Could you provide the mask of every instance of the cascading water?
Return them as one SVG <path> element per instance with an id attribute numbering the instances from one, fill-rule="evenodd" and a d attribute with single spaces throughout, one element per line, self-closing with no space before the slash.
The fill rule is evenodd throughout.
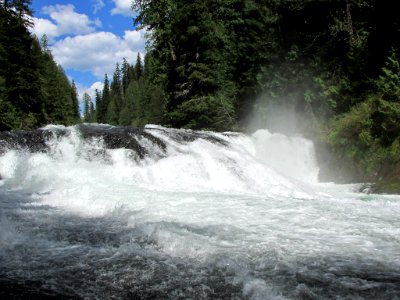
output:
<path id="1" fill-rule="evenodd" d="M 168 129 L 150 125 L 143 130 L 101 125 L 82 125 L 74 127 L 49 126 L 38 131 L 0 133 L 0 295 L 42 299 L 66 298 L 85 299 L 375 299 L 400 299 L 400 198 L 396 196 L 368 195 L 354 192 L 355 186 L 317 183 L 318 170 L 312 142 L 302 138 L 289 137 L 260 130 L 250 136 L 233 133 L 216 133 Z"/>

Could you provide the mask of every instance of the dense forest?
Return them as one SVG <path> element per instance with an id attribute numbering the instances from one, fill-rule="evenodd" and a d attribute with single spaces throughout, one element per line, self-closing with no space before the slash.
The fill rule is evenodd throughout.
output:
<path id="1" fill-rule="evenodd" d="M 150 72 L 148 69 L 150 63 L 146 60 L 150 57 L 146 55 L 144 64 L 139 53 L 135 65 L 129 64 L 125 58 L 121 63 L 121 67 L 117 62 L 111 81 L 109 79 L 107 74 L 105 75 L 103 89 L 102 91 L 95 90 L 95 99 L 92 99 L 86 92 L 83 96 L 84 110 L 83 122 L 93 122 L 127 126 L 132 125 L 141 127 L 147 124 L 163 124 L 165 110 L 163 101 L 164 97 L 161 86 L 154 84 L 149 76 Z"/>
<path id="2" fill-rule="evenodd" d="M 117 63 L 112 79 L 105 75 L 103 91 L 96 91 L 95 100 L 84 94 L 84 121 L 137 126 L 153 123 L 174 127 L 216 130 L 245 130 L 249 128 L 268 127 L 272 130 L 296 134 L 300 131 L 316 140 L 337 157 L 341 157 L 341 163 L 333 163 L 337 168 L 348 167 L 350 175 L 346 180 L 378 180 L 383 178 L 390 184 L 397 182 L 400 175 L 400 22 L 394 2 L 385 0 L 225 0 L 137 0 L 132 2 L 132 8 L 138 12 L 134 21 L 136 28 L 147 28 L 148 42 L 145 57 L 131 64 L 124 60 Z M 30 128 L 51 122 L 69 124 L 79 121 L 75 91 L 60 67 L 55 64 L 45 40 L 39 41 L 29 35 L 29 1 L 3 1 L 1 5 L 0 52 L 0 129 Z"/>
<path id="3" fill-rule="evenodd" d="M 61 66 L 56 64 L 48 47 L 45 35 L 40 41 L 29 33 L 29 27 L 33 25 L 30 18 L 32 13 L 29 7 L 31 1 L 14 1 L 0 1 L 0 130 L 19 129 L 32 129 L 49 123 L 74 124 L 80 121 L 78 97 L 74 83 L 70 83 Z"/>

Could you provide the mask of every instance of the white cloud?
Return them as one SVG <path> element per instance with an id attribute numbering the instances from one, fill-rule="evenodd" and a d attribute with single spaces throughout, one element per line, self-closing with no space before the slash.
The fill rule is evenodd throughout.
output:
<path id="1" fill-rule="evenodd" d="M 42 13 L 50 16 L 51 20 L 45 19 L 33 18 L 35 26 L 32 30 L 39 38 L 44 34 L 46 34 L 50 40 L 58 36 L 66 35 L 85 34 L 95 32 L 96 28 L 101 26 L 101 21 L 98 19 L 91 21 L 87 15 L 75 12 L 75 8 L 72 4 L 62 5 L 56 4 L 58 5 L 46 6 L 42 8 Z"/>
<path id="2" fill-rule="evenodd" d="M 136 49 L 144 49 L 145 45 L 144 30 L 130 30 L 128 31 L 124 31 L 124 35 L 123 38 L 129 47 Z"/>
<path id="3" fill-rule="evenodd" d="M 68 37 L 55 43 L 52 47 L 52 52 L 57 62 L 61 64 L 66 69 L 72 69 L 80 71 L 91 71 L 98 79 L 103 79 L 106 73 L 111 77 L 117 62 L 121 62 L 124 57 L 131 63 L 134 63 L 138 52 L 144 53 L 145 40 L 143 31 L 136 32 L 132 31 L 125 31 L 124 37 L 121 38 L 110 32 L 97 32 L 84 35 L 80 35 L 73 37 Z"/>
<path id="4" fill-rule="evenodd" d="M 111 13 L 112 15 L 119 14 L 129 17 L 133 17 L 134 15 L 134 13 L 131 8 L 132 4 L 132 1 L 130 0 L 111 0 L 114 2 L 115 6 L 111 11 Z"/>
<path id="5" fill-rule="evenodd" d="M 93 103 L 95 104 L 95 93 L 96 89 L 101 92 L 103 89 L 103 82 L 97 81 L 96 81 L 89 87 L 87 87 L 83 85 L 78 83 L 77 86 L 77 91 L 79 96 L 79 101 L 82 102 L 84 93 L 87 93 L 91 98 Z"/>
<path id="6" fill-rule="evenodd" d="M 75 7 L 71 4 L 65 5 L 56 4 L 43 7 L 41 12 L 49 18 L 33 18 L 35 26 L 32 30 L 39 38 L 44 34 L 48 36 L 51 51 L 56 62 L 63 66 L 65 70 L 72 70 L 86 72 L 90 72 L 97 77 L 99 81 L 94 83 L 91 87 L 76 82 L 77 89 L 81 100 L 83 93 L 87 92 L 94 100 L 96 87 L 102 91 L 102 82 L 104 78 L 104 74 L 108 74 L 110 79 L 114 70 L 117 62 L 121 63 L 123 58 L 127 58 L 128 62 L 134 64 L 138 53 L 143 57 L 144 53 L 145 43 L 144 30 L 125 30 L 123 36 L 118 36 L 114 33 L 102 31 L 98 32 L 97 29 L 102 25 L 100 19 L 91 19 L 85 14 L 81 14 L 75 11 Z M 131 0 L 112 0 L 115 6 L 111 14 L 120 14 L 131 17 L 134 15 L 131 9 Z M 92 7 L 95 13 L 105 6 L 105 0 L 91 0 Z"/>
<path id="7" fill-rule="evenodd" d="M 51 39 L 56 36 L 58 35 L 58 31 L 57 27 L 54 23 L 47 19 L 42 19 L 33 17 L 33 21 L 35 25 L 33 29 L 32 30 L 35 35 L 40 38 L 41 37 L 45 34 L 46 34 L 49 39 Z"/>
<path id="8" fill-rule="evenodd" d="M 93 9 L 93 13 L 95 14 L 102 9 L 105 5 L 104 1 L 102 0 L 92 0 L 92 3 L 95 3 L 92 5 Z"/>
<path id="9" fill-rule="evenodd" d="M 95 90 L 97 89 L 98 91 L 102 91 L 103 87 L 103 82 L 98 81 L 94 83 L 93 83 L 89 89 L 89 95 L 93 94 L 93 98 L 95 95 Z"/>
<path id="10" fill-rule="evenodd" d="M 84 104 L 83 97 L 84 93 L 87 93 L 91 98 L 92 103 L 93 101 L 94 106 L 96 105 L 96 101 L 95 94 L 96 88 L 98 91 L 102 91 L 103 87 L 103 83 L 99 81 L 98 81 L 94 83 L 89 87 L 87 87 L 79 83 L 76 84 L 77 91 L 78 95 L 79 104 L 81 117 L 83 117 L 84 111 Z"/>
<path id="11" fill-rule="evenodd" d="M 99 28 L 100 27 L 102 27 L 102 23 L 100 19 L 98 18 L 96 18 L 93 22 L 94 25 Z"/>

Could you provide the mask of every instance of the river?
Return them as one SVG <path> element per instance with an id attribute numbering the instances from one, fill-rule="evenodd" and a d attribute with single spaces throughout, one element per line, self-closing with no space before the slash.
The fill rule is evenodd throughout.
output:
<path id="1" fill-rule="evenodd" d="M 30 132 L 1 133 L 0 139 L 0 296 L 33 299 L 326 299 L 400 299 L 400 197 L 359 193 L 359 186 L 318 182 L 318 169 L 312 141 L 299 137 L 289 137 L 260 129 L 251 135 L 169 129 L 158 126 L 147 126 L 144 130 L 103 125 L 84 125 L 68 127 L 50 125 L 42 129 Z"/>

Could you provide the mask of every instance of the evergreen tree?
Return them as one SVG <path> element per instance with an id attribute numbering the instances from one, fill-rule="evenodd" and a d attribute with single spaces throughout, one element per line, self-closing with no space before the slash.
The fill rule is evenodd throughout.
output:
<path id="1" fill-rule="evenodd" d="M 387 147 L 391 146 L 395 141 L 396 139 L 400 139 L 400 61 L 399 52 L 393 49 L 388 57 L 384 67 L 382 69 L 382 74 L 374 81 L 377 88 L 377 94 L 372 105 L 373 111 L 371 115 L 372 122 L 371 131 L 372 136 L 379 140 L 382 146 Z"/>
<path id="2" fill-rule="evenodd" d="M 107 123 L 114 125 L 118 125 L 121 110 L 124 104 L 123 94 L 122 89 L 123 91 L 121 71 L 119 67 L 119 63 L 117 63 L 113 76 L 113 79 L 110 86 L 110 100 L 107 109 Z"/>
<path id="3" fill-rule="evenodd" d="M 108 105 L 106 119 L 107 119 L 107 123 L 113 125 L 119 125 L 119 110 L 116 103 L 115 98 L 112 98 Z"/>
<path id="4" fill-rule="evenodd" d="M 97 122 L 100 123 L 107 123 L 107 112 L 110 101 L 110 91 L 108 77 L 106 73 L 105 76 L 104 83 L 103 87 L 103 90 L 101 94 L 101 100 L 100 102 L 96 102 L 97 108 Z"/>
<path id="5" fill-rule="evenodd" d="M 85 92 L 83 95 L 84 111 L 84 116 L 83 121 L 86 122 L 90 122 L 92 118 L 91 104 L 92 102 L 90 95 Z"/>
<path id="6" fill-rule="evenodd" d="M 79 121 L 79 113 L 75 88 L 69 81 L 61 67 L 56 64 L 48 47 L 47 37 L 43 36 L 40 42 L 30 35 L 28 28 L 31 24 L 31 12 L 29 8 L 31 1 L 16 0 L 0 2 L 0 76 L 2 84 L 1 93 L 1 114 L 0 125 L 1 129 L 31 129 L 49 123 L 72 124 Z"/>
<path id="7" fill-rule="evenodd" d="M 121 71 L 119 65 L 119 63 L 116 63 L 116 67 L 114 72 L 113 74 L 113 78 L 110 87 L 110 92 L 112 95 L 121 96 L 122 94 L 122 80 Z"/>
<path id="8" fill-rule="evenodd" d="M 125 93 L 130 81 L 130 75 L 129 77 L 130 68 L 129 64 L 126 59 L 127 58 L 123 58 L 122 66 L 121 71 L 122 79 L 122 91 L 125 96 Z"/>
<path id="9" fill-rule="evenodd" d="M 78 102 L 76 88 L 74 82 L 70 83 L 62 67 L 56 64 L 51 53 L 48 49 L 43 51 L 42 55 L 38 60 L 39 70 L 41 81 L 41 86 L 42 96 L 41 101 L 46 123 L 63 124 L 67 125 L 74 124 L 80 121 Z"/>
<path id="10" fill-rule="evenodd" d="M 32 11 L 30 8 L 30 6 L 32 2 L 31 0 L 5 0 L 0 3 L 0 9 L 4 10 L 9 16 L 13 18 L 17 18 L 20 23 L 25 27 L 29 27 L 33 26 L 31 16 L 32 18 Z"/>
<path id="11" fill-rule="evenodd" d="M 138 80 L 141 78 L 143 71 L 143 67 L 140 54 L 139 52 L 137 55 L 136 63 L 134 67 L 135 79 Z"/>
<path id="12" fill-rule="evenodd" d="M 161 73 L 159 77 L 154 79 L 154 83 L 160 82 L 165 88 L 167 104 L 166 108 L 170 125 L 178 127 L 227 129 L 234 125 L 235 121 L 234 109 L 235 105 L 236 84 L 233 79 L 233 70 L 235 55 L 235 42 L 233 33 L 228 26 L 225 26 L 225 19 L 220 17 L 225 15 L 231 4 L 223 1 L 193 1 L 189 3 L 182 1 L 173 1 L 151 2 L 136 1 L 135 6 L 140 12 L 135 22 L 148 26 L 152 29 L 152 47 L 149 52 L 159 64 L 155 73 Z"/>
<path id="13" fill-rule="evenodd" d="M 100 109 L 102 108 L 102 102 L 101 104 L 102 99 L 102 95 L 100 91 L 96 89 L 95 92 L 95 102 L 96 106 L 95 115 L 95 121 L 98 123 L 102 123 L 99 120 Z"/>
<path id="14" fill-rule="evenodd" d="M 74 124 L 80 121 L 80 113 L 78 95 L 74 80 L 73 82 L 72 80 L 71 93 L 70 103 L 71 103 L 69 111 L 70 111 L 70 115 L 69 124 Z"/>
<path id="15" fill-rule="evenodd" d="M 89 122 L 96 122 L 96 112 L 93 101 L 90 101 L 89 106 L 90 115 Z"/>
<path id="16" fill-rule="evenodd" d="M 133 121 L 136 117 L 134 111 L 134 101 L 132 93 L 130 89 L 131 85 L 129 85 L 126 92 L 125 100 L 125 104 L 121 111 L 119 119 L 119 125 L 126 126 L 128 126 L 133 125 Z"/>
<path id="17" fill-rule="evenodd" d="M 48 45 L 48 38 L 46 34 L 43 34 L 41 38 L 40 39 L 40 46 L 43 52 L 46 53 L 50 53 L 50 51 Z"/>
<path id="18" fill-rule="evenodd" d="M 8 115 L 14 119 L 13 125 L 22 128 L 33 128 L 44 122 L 40 99 L 41 99 L 40 77 L 37 63 L 41 54 L 40 47 L 36 45 L 27 28 L 30 24 L 29 19 L 31 12 L 28 7 L 30 1 L 8 1 L 0 4 L 0 41 L 2 54 L 1 59 L 0 77 L 4 79 L 5 92 L 4 92 L 3 107 L 13 107 Z"/>

